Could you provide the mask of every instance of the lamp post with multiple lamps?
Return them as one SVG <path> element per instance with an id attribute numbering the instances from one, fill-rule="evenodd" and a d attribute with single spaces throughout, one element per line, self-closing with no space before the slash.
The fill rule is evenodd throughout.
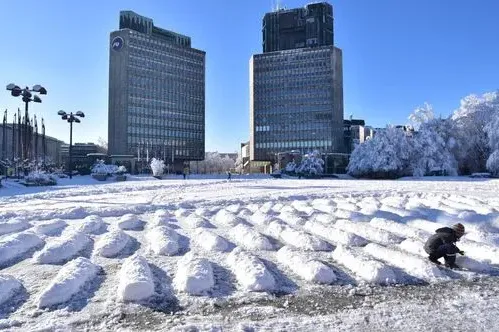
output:
<path id="1" fill-rule="evenodd" d="M 61 116 L 62 120 L 66 121 L 71 124 L 70 125 L 70 135 L 69 156 L 69 176 L 71 180 L 72 178 L 72 134 L 73 122 L 79 123 L 82 121 L 78 118 L 82 118 L 85 116 L 83 112 L 79 111 L 75 113 L 71 112 L 69 114 L 62 110 L 61 110 L 57 113 L 60 117 Z"/>

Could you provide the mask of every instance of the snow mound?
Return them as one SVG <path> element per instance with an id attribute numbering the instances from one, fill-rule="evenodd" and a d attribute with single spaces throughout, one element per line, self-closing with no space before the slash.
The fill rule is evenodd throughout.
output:
<path id="1" fill-rule="evenodd" d="M 423 219 L 415 219 L 407 222 L 407 225 L 420 229 L 427 232 L 431 234 L 434 234 L 437 229 L 442 227 L 446 227 L 446 225 L 438 223 Z"/>
<path id="2" fill-rule="evenodd" d="M 315 210 L 314 208 L 310 206 L 307 202 L 294 200 L 291 204 L 292 208 L 293 206 L 297 211 L 307 214 L 305 215 L 309 215 L 312 214 Z"/>
<path id="3" fill-rule="evenodd" d="M 215 215 L 213 220 L 220 225 L 232 227 L 245 222 L 242 218 L 231 212 L 225 209 L 220 209 Z"/>
<path id="4" fill-rule="evenodd" d="M 215 283 L 213 269 L 211 264 L 207 259 L 201 258 L 195 258 L 192 253 L 187 253 L 178 261 L 176 274 L 172 284 L 180 291 L 188 293 L 192 295 L 203 295 L 214 287 Z"/>
<path id="5" fill-rule="evenodd" d="M 184 208 L 178 208 L 174 213 L 177 218 L 187 217 L 191 212 L 188 210 Z"/>
<path id="6" fill-rule="evenodd" d="M 446 278 L 438 267 L 428 260 L 425 260 L 418 256 L 412 255 L 398 250 L 390 249 L 378 244 L 373 243 L 369 243 L 364 249 L 365 252 L 378 259 L 385 261 L 394 266 L 400 268 L 412 276 L 427 281 L 435 281 Z"/>
<path id="7" fill-rule="evenodd" d="M 466 255 L 475 259 L 479 261 L 488 262 L 492 264 L 499 264 L 499 248 L 497 247 L 464 239 L 463 239 L 458 243 L 458 246 L 461 250 L 465 251 Z"/>
<path id="8" fill-rule="evenodd" d="M 300 227 L 304 225 L 306 221 L 307 220 L 303 217 L 301 215 L 295 208 L 294 211 L 285 211 L 280 213 L 279 216 L 280 219 L 289 224 L 296 227 Z"/>
<path id="9" fill-rule="evenodd" d="M 413 211 L 409 211 L 405 209 L 388 205 L 382 205 L 379 210 L 388 212 L 392 213 L 401 217 L 407 217 L 412 216 L 415 214 L 419 215 L 419 213 Z"/>
<path id="10" fill-rule="evenodd" d="M 301 254 L 284 245 L 277 253 L 277 258 L 280 263 L 286 266 L 302 278 L 308 281 L 324 284 L 331 284 L 337 279 L 333 270 L 322 262 L 315 260 L 310 260 Z"/>
<path id="11" fill-rule="evenodd" d="M 337 219 L 341 219 L 350 220 L 358 222 L 368 222 L 370 219 L 370 217 L 362 213 L 358 212 L 340 209 L 337 209 L 334 214 L 335 218 Z"/>
<path id="12" fill-rule="evenodd" d="M 311 220 L 326 224 L 334 224 L 336 220 L 335 216 L 333 214 L 325 213 L 317 213 L 313 215 L 313 217 L 309 220 Z"/>
<path id="13" fill-rule="evenodd" d="M 124 259 L 119 275 L 119 282 L 117 292 L 118 301 L 131 301 L 133 302 L 140 301 L 150 298 L 154 293 L 154 283 L 153 276 L 147 261 L 144 257 L 136 255 Z"/>
<path id="14" fill-rule="evenodd" d="M 70 227 L 74 232 L 80 232 L 86 234 L 95 234 L 101 231 L 105 226 L 106 225 L 101 217 L 96 215 L 91 215 L 86 217 L 80 222 L 71 224 Z"/>
<path id="15" fill-rule="evenodd" d="M 119 254 L 127 245 L 131 241 L 131 237 L 127 234 L 121 230 L 117 229 L 103 235 L 100 239 L 96 242 L 94 250 L 94 254 L 105 257 L 113 257 Z"/>
<path id="16" fill-rule="evenodd" d="M 173 214 L 172 214 L 166 210 L 160 209 L 162 210 L 157 210 L 152 217 L 152 218 L 148 225 L 149 227 L 164 226 L 168 226 L 168 224 L 172 222 L 176 222 L 176 220 Z"/>
<path id="17" fill-rule="evenodd" d="M 0 235 L 23 231 L 31 227 L 32 225 L 26 221 L 20 218 L 16 217 L 6 221 L 4 220 L 0 220 Z"/>
<path id="18" fill-rule="evenodd" d="M 271 216 L 267 214 L 260 211 L 256 211 L 254 214 L 249 217 L 249 220 L 255 224 L 258 225 L 266 225 L 272 218 Z"/>
<path id="19" fill-rule="evenodd" d="M 274 289 L 276 283 L 273 275 L 258 257 L 248 252 L 244 251 L 239 248 L 235 248 L 227 257 L 227 262 L 235 275 L 240 285 L 244 287 L 244 289 L 251 291 L 270 291 Z"/>
<path id="20" fill-rule="evenodd" d="M 280 212 L 281 210 L 284 206 L 282 203 L 277 203 L 273 205 L 272 210 L 272 211 L 276 212 Z"/>
<path id="21" fill-rule="evenodd" d="M 368 223 L 358 222 L 354 222 L 343 219 L 339 219 L 334 225 L 334 227 L 342 230 L 354 233 L 365 238 L 370 241 L 379 243 L 387 245 L 393 244 L 397 244 L 403 241 L 404 239 L 394 234 L 387 231 L 370 226 Z"/>
<path id="22" fill-rule="evenodd" d="M 491 265 L 476 260 L 466 256 L 462 256 L 458 255 L 456 258 L 456 264 L 461 267 L 475 272 L 491 272 Z M 424 242 L 412 239 L 407 239 L 398 246 L 403 250 L 427 258 L 428 256 L 424 249 Z"/>
<path id="23" fill-rule="evenodd" d="M 216 251 L 223 252 L 228 251 L 229 247 L 229 242 L 222 237 L 216 234 L 209 230 L 200 228 L 194 231 L 193 241 L 199 246 L 208 252 L 212 251 Z"/>
<path id="24" fill-rule="evenodd" d="M 193 213 L 194 214 L 191 214 L 185 218 L 181 219 L 182 224 L 185 228 L 192 229 L 206 227 L 212 227 L 212 226 L 207 219 L 203 217 Z"/>
<path id="25" fill-rule="evenodd" d="M 377 228 L 385 230 L 402 237 L 420 239 L 427 239 L 430 235 L 429 233 L 417 228 L 404 224 L 391 220 L 383 218 L 374 218 L 370 221 L 370 225 Z"/>
<path id="26" fill-rule="evenodd" d="M 53 236 L 59 234 L 62 230 L 64 228 L 68 225 L 64 220 L 58 219 L 52 219 L 54 220 L 43 221 L 45 222 L 38 223 L 35 225 L 34 230 L 35 233 L 44 235 L 49 236 Z"/>
<path id="27" fill-rule="evenodd" d="M 8 275 L 0 275 L 0 305 L 6 302 L 14 296 L 17 292 L 21 290 L 22 285 L 20 281 L 13 277 Z"/>
<path id="28" fill-rule="evenodd" d="M 268 238 L 264 236 L 254 229 L 250 227 L 243 224 L 240 224 L 232 228 L 230 232 L 235 242 L 249 250 L 272 250 L 274 249 L 271 243 Z"/>
<path id="29" fill-rule="evenodd" d="M 18 258 L 27 252 L 35 248 L 42 246 L 44 242 L 40 237 L 35 234 L 28 231 L 29 232 L 25 232 L 13 234 L 1 239 L 0 242 L 0 266 L 10 261 Z"/>
<path id="30" fill-rule="evenodd" d="M 348 232 L 329 226 L 323 224 L 314 220 L 310 220 L 305 223 L 304 228 L 307 231 L 323 238 L 334 243 L 349 246 L 362 246 L 367 245 L 368 241 L 362 237 L 352 233 Z"/>
<path id="31" fill-rule="evenodd" d="M 300 230 L 293 229 L 283 222 L 279 222 L 276 220 L 271 222 L 270 222 L 267 228 L 267 232 L 272 236 L 293 247 L 304 250 L 319 251 L 326 251 L 331 249 L 331 246 L 327 243 L 319 239 Z"/>
<path id="32" fill-rule="evenodd" d="M 141 220 L 137 215 L 131 214 L 124 214 L 120 219 L 117 224 L 120 229 L 125 230 L 140 230 L 142 229 L 144 225 L 144 221 Z"/>
<path id="33" fill-rule="evenodd" d="M 93 280 L 101 268 L 97 265 L 93 264 L 89 259 L 83 257 L 79 257 L 67 263 L 61 268 L 56 276 L 41 294 L 37 300 L 39 308 L 44 308 L 67 302 L 73 296 L 79 292 L 85 284 Z"/>
<path id="34" fill-rule="evenodd" d="M 359 208 L 354 204 L 350 202 L 346 201 L 337 201 L 336 203 L 336 207 L 339 209 L 347 211 L 355 212 L 359 210 Z"/>
<path id="35" fill-rule="evenodd" d="M 499 234 L 495 233 L 491 233 L 489 232 L 476 229 L 477 230 L 471 231 L 467 231 L 464 237 L 467 239 L 478 242 L 494 246 L 499 246 Z M 469 226 L 465 224 L 466 229 L 467 229 L 471 228 Z"/>
<path id="36" fill-rule="evenodd" d="M 332 255 L 333 259 L 344 266 L 351 271 L 364 280 L 370 283 L 381 284 L 391 284 L 396 283 L 396 277 L 394 271 L 388 266 L 378 261 L 374 260 L 344 246 L 341 245 L 337 246 Z"/>
<path id="37" fill-rule="evenodd" d="M 39 252 L 34 255 L 34 262 L 41 264 L 55 264 L 62 263 L 72 258 L 87 247 L 90 243 L 90 238 L 82 232 L 63 232 L 62 236 L 50 242 Z"/>
<path id="38" fill-rule="evenodd" d="M 265 202 L 259 209 L 259 211 L 265 214 L 267 214 L 272 211 L 273 203 L 271 202 Z"/>
<path id="39" fill-rule="evenodd" d="M 154 253 L 160 255 L 174 255 L 178 253 L 180 249 L 179 240 L 179 236 L 177 232 L 170 228 L 166 226 L 158 226 L 153 228 L 148 231 L 146 237 L 148 241 L 149 245 L 149 249 Z"/>

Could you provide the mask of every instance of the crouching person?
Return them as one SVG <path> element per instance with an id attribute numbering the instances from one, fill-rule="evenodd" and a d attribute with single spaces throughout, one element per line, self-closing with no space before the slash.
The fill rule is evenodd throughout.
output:
<path id="1" fill-rule="evenodd" d="M 452 226 L 452 228 L 448 227 L 440 228 L 436 230 L 436 234 L 432 235 L 426 242 L 424 248 L 429 256 L 429 260 L 435 264 L 440 265 L 439 259 L 444 257 L 445 262 L 445 266 L 453 269 L 455 268 L 459 268 L 455 263 L 457 253 L 464 255 L 464 252 L 459 249 L 455 244 L 465 234 L 465 229 L 461 222 Z"/>

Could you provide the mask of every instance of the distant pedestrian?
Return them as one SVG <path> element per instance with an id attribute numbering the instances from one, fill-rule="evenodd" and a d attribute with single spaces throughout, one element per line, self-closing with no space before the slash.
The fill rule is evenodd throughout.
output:
<path id="1" fill-rule="evenodd" d="M 227 173 L 227 180 L 229 180 L 230 182 L 231 178 L 231 173 L 229 170 Z"/>
<path id="2" fill-rule="evenodd" d="M 189 168 L 187 167 L 186 166 L 183 170 L 183 179 L 185 180 L 189 172 Z"/>

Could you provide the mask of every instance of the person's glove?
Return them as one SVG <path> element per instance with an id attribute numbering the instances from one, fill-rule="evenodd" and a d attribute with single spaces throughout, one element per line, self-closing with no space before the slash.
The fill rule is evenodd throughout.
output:
<path id="1" fill-rule="evenodd" d="M 461 255 L 464 255 L 465 253 L 465 252 L 461 250 L 462 251 L 459 251 L 460 256 Z"/>

